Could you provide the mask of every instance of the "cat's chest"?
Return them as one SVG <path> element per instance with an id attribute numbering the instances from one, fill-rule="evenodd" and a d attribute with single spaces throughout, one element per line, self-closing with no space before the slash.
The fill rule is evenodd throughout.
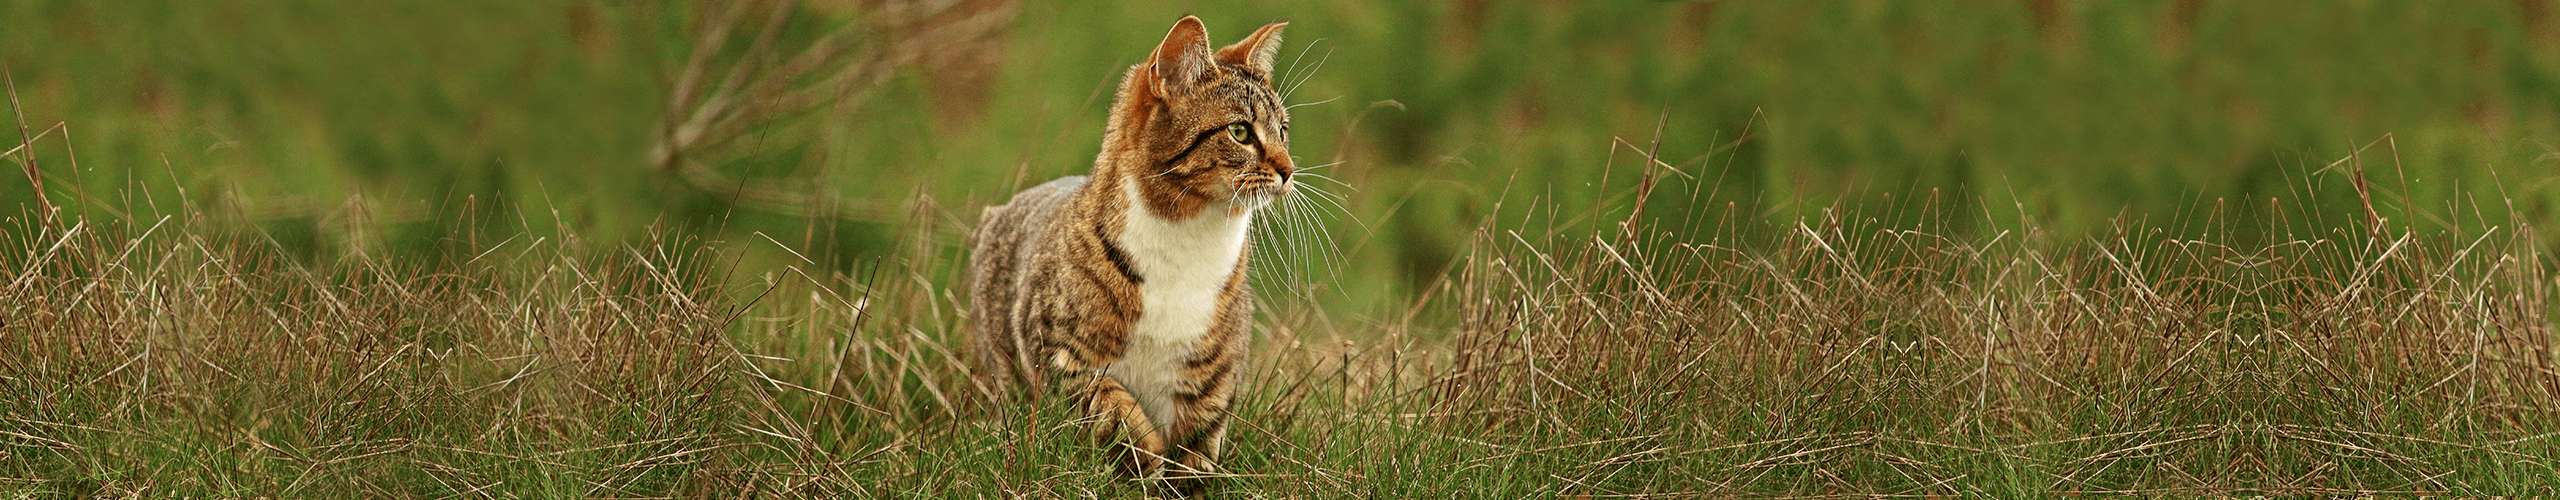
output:
<path id="1" fill-rule="evenodd" d="M 1173 416 L 1172 393 L 1186 383 L 1181 375 L 1199 340 L 1216 326 L 1223 295 L 1245 249 L 1250 212 L 1230 216 L 1213 210 L 1182 220 L 1169 220 L 1155 216 L 1134 205 L 1115 243 L 1125 252 L 1140 279 L 1141 311 L 1133 326 L 1123 357 L 1108 369 L 1134 395 L 1145 413 L 1161 426 L 1169 424 Z"/>
<path id="2" fill-rule="evenodd" d="M 1142 300 L 1141 312 L 1131 334 L 1132 339 L 1180 343 L 1205 335 L 1216 318 L 1222 297 L 1245 249 L 1251 212 L 1232 214 L 1212 209 L 1185 219 L 1171 220 L 1155 216 L 1141 205 L 1133 205 L 1117 241 L 1141 279 L 1138 286 Z"/>

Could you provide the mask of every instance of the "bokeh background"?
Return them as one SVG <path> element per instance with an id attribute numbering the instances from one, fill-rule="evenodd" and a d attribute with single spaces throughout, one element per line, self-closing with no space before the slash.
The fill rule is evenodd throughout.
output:
<path id="1" fill-rule="evenodd" d="M 1323 299 L 1351 309 L 1397 304 L 1438 277 L 1486 220 L 1572 227 L 1627 211 L 1651 149 L 1666 187 L 1645 208 L 1696 222 L 1663 226 L 1673 232 L 1742 234 L 1843 208 L 1986 240 L 2007 230 L 2098 233 L 2130 220 L 2175 231 L 2257 231 L 2271 206 L 2311 212 L 2282 224 L 2338 223 L 2364 213 L 2350 177 L 2364 171 L 2396 223 L 2450 225 L 2552 221 L 2560 177 L 2560 14 L 2551 1 L 1498 2 L 1195 2 L 833 1 L 699 4 L 638 1 L 113 2 L 22 0 L 0 3 L 0 48 L 31 135 L 50 198 L 89 218 L 180 219 L 255 228 L 304 260 L 387 254 L 432 264 L 488 245 L 464 232 L 629 242 L 675 232 L 746 244 L 749 265 L 798 261 L 847 271 L 909 243 L 953 253 L 979 208 L 1022 186 L 1089 168 L 1115 80 L 1183 14 L 1202 15 L 1219 44 L 1285 19 L 1297 145 L 1304 164 L 1331 163 L 1321 237 L 1275 258 L 1298 265 L 1280 279 L 1324 285 Z M 32 215 L 35 196 L 14 166 L 0 190 L 0 211 Z"/>

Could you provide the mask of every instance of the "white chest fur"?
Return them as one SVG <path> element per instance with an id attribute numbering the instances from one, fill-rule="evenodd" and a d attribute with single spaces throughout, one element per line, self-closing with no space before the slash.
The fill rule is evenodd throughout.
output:
<path id="1" fill-rule="evenodd" d="M 1132 392 L 1152 421 L 1161 427 L 1171 423 L 1171 394 L 1181 383 L 1182 361 L 1189 357 L 1193 342 L 1207 333 L 1217 316 L 1219 298 L 1246 246 L 1252 211 L 1232 212 L 1214 206 L 1184 220 L 1170 220 L 1153 214 L 1140 200 L 1134 184 L 1123 184 L 1123 194 L 1131 203 L 1125 224 L 1116 241 L 1141 279 L 1142 311 L 1131 332 L 1130 343 L 1123 359 L 1106 370 Z"/>

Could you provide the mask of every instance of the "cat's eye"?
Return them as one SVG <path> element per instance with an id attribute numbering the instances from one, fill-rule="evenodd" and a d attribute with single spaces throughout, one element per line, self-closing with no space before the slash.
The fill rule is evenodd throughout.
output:
<path id="1" fill-rule="evenodd" d="M 1240 144 L 1253 144 L 1253 139 L 1250 129 L 1245 124 L 1237 123 L 1226 126 L 1226 132 L 1229 137 Z"/>

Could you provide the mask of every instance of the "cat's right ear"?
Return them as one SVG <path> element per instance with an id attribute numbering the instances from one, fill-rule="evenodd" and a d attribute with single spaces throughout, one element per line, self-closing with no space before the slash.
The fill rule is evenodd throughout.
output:
<path id="1" fill-rule="evenodd" d="M 1151 88 L 1155 97 L 1162 99 L 1207 81 L 1214 66 L 1205 29 L 1201 21 L 1193 16 L 1186 16 L 1178 21 L 1149 58 Z"/>

